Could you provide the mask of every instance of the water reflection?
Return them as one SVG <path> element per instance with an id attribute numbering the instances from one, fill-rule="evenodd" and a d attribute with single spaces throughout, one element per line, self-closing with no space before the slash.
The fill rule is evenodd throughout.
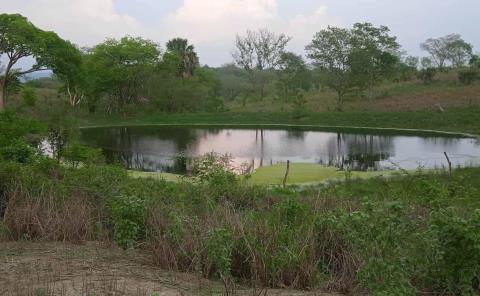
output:
<path id="1" fill-rule="evenodd" d="M 214 151 L 222 154 L 229 153 L 238 167 L 243 164 L 251 169 L 288 161 L 307 163 L 316 163 L 333 166 L 343 169 L 348 167 L 354 170 L 376 170 L 400 167 L 407 169 L 417 168 L 419 164 L 428 167 L 436 167 L 444 165 L 443 151 L 449 153 L 455 165 L 466 165 L 478 163 L 480 156 L 480 146 L 473 139 L 391 136 L 294 130 L 236 129 L 169 127 L 124 127 L 120 128 L 109 128 L 87 129 L 82 132 L 82 137 L 87 144 L 102 148 L 110 161 L 119 161 L 129 168 L 147 171 L 176 172 L 185 173 L 189 168 L 189 159 Z"/>

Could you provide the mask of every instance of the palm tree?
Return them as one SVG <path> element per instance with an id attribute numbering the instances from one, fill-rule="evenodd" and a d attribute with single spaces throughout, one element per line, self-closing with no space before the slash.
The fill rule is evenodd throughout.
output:
<path id="1" fill-rule="evenodd" d="M 199 65 L 199 60 L 197 54 L 194 50 L 194 46 L 188 44 L 188 39 L 178 38 L 174 38 L 167 42 L 167 51 L 175 54 L 179 56 L 181 60 L 181 64 L 179 66 L 179 70 L 178 75 L 185 78 L 193 76 L 195 68 Z"/>

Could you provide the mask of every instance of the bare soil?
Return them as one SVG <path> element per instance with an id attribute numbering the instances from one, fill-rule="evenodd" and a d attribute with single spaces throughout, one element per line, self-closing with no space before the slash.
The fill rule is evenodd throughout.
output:
<path id="1" fill-rule="evenodd" d="M 84 295 L 89 296 L 110 295 L 114 296 L 121 295 L 169 296 L 184 295 L 261 295 L 284 296 L 288 295 L 305 296 L 334 296 L 339 294 L 330 294 L 317 291 L 297 291 L 282 289 L 274 290 L 270 289 L 265 290 L 240 287 L 236 287 L 234 293 L 226 294 L 222 283 L 207 280 L 195 275 L 162 270 L 152 265 L 150 255 L 143 251 L 136 250 L 126 251 L 110 246 L 94 243 L 79 245 L 56 243 L 9 242 L 0 244 L 0 295 L 30 295 L 39 296 L 62 295 Z"/>

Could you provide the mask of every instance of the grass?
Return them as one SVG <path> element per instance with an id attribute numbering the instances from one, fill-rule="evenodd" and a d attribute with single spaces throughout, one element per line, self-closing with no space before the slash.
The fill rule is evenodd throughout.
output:
<path id="1" fill-rule="evenodd" d="M 387 177 L 402 174 L 398 171 L 353 171 L 349 173 L 340 170 L 334 167 L 330 167 L 317 164 L 303 163 L 291 163 L 290 170 L 287 180 L 287 185 L 298 185 L 317 184 L 332 181 L 336 181 L 360 179 L 367 179 L 377 177 Z M 275 165 L 262 167 L 255 170 L 246 181 L 250 184 L 261 185 L 282 185 L 286 168 L 286 164 L 277 164 Z M 137 178 L 151 178 L 157 180 L 164 180 L 170 182 L 178 182 L 185 179 L 182 175 L 169 173 L 153 172 L 143 172 L 130 170 L 128 173 L 130 177 Z"/>
<path id="2" fill-rule="evenodd" d="M 365 179 L 375 177 L 392 175 L 399 172 L 389 171 L 375 171 L 365 172 L 353 171 L 349 177 L 347 172 L 341 171 L 334 167 L 329 167 L 316 164 L 298 163 L 290 164 L 290 171 L 287 180 L 287 184 L 321 183 L 328 181 L 345 180 L 346 178 L 357 179 Z M 252 184 L 263 185 L 281 185 L 283 181 L 286 169 L 286 164 L 280 164 L 271 166 L 259 168 L 252 174 L 249 180 Z"/>
<path id="3" fill-rule="evenodd" d="M 158 180 L 163 180 L 171 182 L 176 182 L 180 181 L 183 177 L 181 175 L 169 173 L 151 172 L 145 172 L 129 170 L 128 173 L 130 177 L 137 178 L 150 178 Z"/>
<path id="4" fill-rule="evenodd" d="M 467 109 L 453 109 L 442 113 L 430 111 L 398 112 L 351 111 L 347 112 L 334 112 L 312 113 L 305 112 L 300 114 L 294 113 L 233 113 L 229 112 L 215 113 L 156 114 L 126 117 L 118 116 L 107 117 L 103 116 L 82 118 L 79 123 L 83 127 L 130 125 L 154 125 L 159 124 L 182 125 L 247 125 L 253 127 L 259 127 L 267 125 L 278 128 L 292 126 L 329 130 L 340 127 L 345 127 L 346 131 L 351 130 L 362 132 L 361 126 L 365 132 L 416 134 L 420 131 L 409 131 L 409 129 L 430 130 L 429 134 L 433 131 L 443 131 L 457 133 L 480 134 L 480 107 L 472 107 Z M 381 132 L 367 129 L 373 129 L 382 128 Z M 394 131 L 388 129 L 399 129 Z"/>

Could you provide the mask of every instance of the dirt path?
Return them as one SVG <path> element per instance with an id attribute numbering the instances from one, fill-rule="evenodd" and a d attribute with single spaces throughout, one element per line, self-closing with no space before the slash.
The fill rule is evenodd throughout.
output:
<path id="1" fill-rule="evenodd" d="M 125 251 L 97 244 L 77 245 L 54 243 L 38 243 L 23 242 L 19 243 L 0 243 L 0 295 L 31 295 L 38 296 L 63 295 L 67 296 L 82 295 L 89 296 L 110 295 L 114 296 L 121 295 L 169 296 L 186 295 L 223 295 L 223 287 L 220 282 L 209 281 L 190 274 L 170 272 L 159 269 L 150 264 L 150 259 L 147 254 L 137 251 Z M 305 296 L 309 295 L 328 296 L 334 295 L 314 291 L 308 292 L 285 290 L 268 290 L 266 294 L 260 295 L 283 296 L 290 295 Z M 238 288 L 235 295 L 259 295 L 254 290 Z"/>

